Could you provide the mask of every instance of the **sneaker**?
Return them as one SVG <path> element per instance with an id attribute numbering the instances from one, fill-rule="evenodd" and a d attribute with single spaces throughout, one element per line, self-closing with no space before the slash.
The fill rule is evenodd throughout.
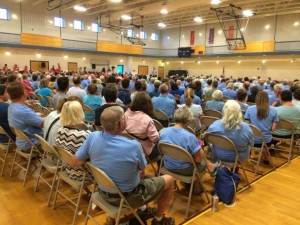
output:
<path id="1" fill-rule="evenodd" d="M 154 208 L 150 207 L 148 207 L 143 211 L 140 209 L 137 210 L 137 214 L 141 217 L 142 220 L 147 220 L 154 217 L 156 215 L 157 209 L 153 207 Z"/>
<path id="2" fill-rule="evenodd" d="M 164 215 L 161 221 L 159 221 L 155 218 L 152 220 L 151 225 L 175 225 L 175 219 L 172 217 L 166 217 Z"/>

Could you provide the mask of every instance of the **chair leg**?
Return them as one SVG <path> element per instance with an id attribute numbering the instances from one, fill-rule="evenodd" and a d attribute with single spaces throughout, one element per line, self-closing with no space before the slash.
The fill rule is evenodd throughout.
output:
<path id="1" fill-rule="evenodd" d="M 47 205 L 49 208 L 50 204 L 50 203 L 53 191 L 55 186 L 55 182 L 57 177 L 57 172 L 58 168 L 57 168 L 54 174 L 50 190 L 48 198 Z"/>
<path id="2" fill-rule="evenodd" d="M 57 197 L 59 189 L 59 188 L 61 181 L 60 177 L 59 176 L 56 188 L 55 197 L 54 195 L 54 200 L 52 208 L 54 211 L 56 204 Z"/>
<path id="3" fill-rule="evenodd" d="M 88 225 L 87 224 L 89 217 L 89 215 L 92 203 L 92 199 L 91 197 L 89 203 L 88 208 L 86 214 L 86 219 L 85 217 L 84 225 Z"/>
<path id="4" fill-rule="evenodd" d="M 10 173 L 10 178 L 12 175 L 12 174 L 16 160 L 17 152 L 17 150 L 14 155 L 13 161 Z"/>
<path id="5" fill-rule="evenodd" d="M 119 225 L 120 218 L 121 214 L 121 209 L 123 208 L 124 200 L 125 199 L 121 199 L 119 209 L 117 215 L 117 217 L 115 219 L 115 225 Z"/>
<path id="6" fill-rule="evenodd" d="M 84 186 L 84 179 L 83 177 L 83 182 L 81 186 L 80 191 L 79 193 L 77 202 L 74 215 L 72 223 L 72 225 L 74 225 L 76 220 L 78 209 L 79 211 L 79 206 L 81 199 L 82 193 Z"/>
<path id="7" fill-rule="evenodd" d="M 38 175 L 37 181 L 35 187 L 34 192 L 36 192 L 38 187 L 39 183 L 43 168 L 42 164 L 41 167 L 41 168 Z"/>
<path id="8" fill-rule="evenodd" d="M 259 159 L 258 157 L 257 163 L 255 169 L 255 177 L 257 174 L 258 168 L 261 160 L 263 148 L 262 148 L 259 154 Z"/>
<path id="9" fill-rule="evenodd" d="M 140 217 L 133 208 L 132 212 L 137 219 L 141 225 L 148 225 L 144 223 Z"/>
<path id="10" fill-rule="evenodd" d="M 4 157 L 3 164 L 1 169 L 0 176 L 4 175 L 3 174 L 3 173 L 5 166 L 6 162 L 9 149 L 9 145 L 11 144 L 8 144 Z"/>
<path id="11" fill-rule="evenodd" d="M 294 143 L 294 138 L 292 138 L 292 140 L 290 144 L 290 146 L 288 158 L 288 163 L 290 163 L 290 160 L 292 156 L 293 147 Z"/>
<path id="12" fill-rule="evenodd" d="M 27 165 L 25 174 L 23 182 L 22 186 L 23 185 L 24 188 L 25 186 L 26 179 L 29 171 L 29 169 L 31 163 L 32 157 L 32 153 L 31 151 L 30 157 L 29 157 Z"/>
<path id="13" fill-rule="evenodd" d="M 243 172 L 245 179 L 247 183 L 246 187 L 247 185 L 250 189 L 250 184 L 247 176 L 244 169 L 241 161 L 240 162 L 239 164 L 241 165 L 241 168 Z"/>
<path id="14" fill-rule="evenodd" d="M 187 220 L 188 218 L 188 214 L 190 206 L 192 194 L 194 184 L 195 180 L 195 172 L 194 172 L 191 183 L 189 194 L 187 207 L 185 215 L 185 219 Z"/>

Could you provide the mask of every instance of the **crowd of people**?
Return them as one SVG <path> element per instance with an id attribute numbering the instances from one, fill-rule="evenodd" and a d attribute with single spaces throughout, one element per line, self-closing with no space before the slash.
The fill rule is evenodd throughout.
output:
<path id="1" fill-rule="evenodd" d="M 242 160 L 248 160 L 252 146 L 261 146 L 262 140 L 254 136 L 248 123 L 253 124 L 261 130 L 268 146 L 275 144 L 272 137 L 277 135 L 287 137 L 291 135 L 290 131 L 276 129 L 276 124 L 282 118 L 290 120 L 298 132 L 300 121 L 300 84 L 298 80 L 290 81 L 284 80 L 280 82 L 272 79 L 249 78 L 247 77 L 235 79 L 231 77 L 219 76 L 180 77 L 176 75 L 163 78 L 154 75 L 108 74 L 104 72 L 96 73 L 65 73 L 54 68 L 45 73 L 24 70 L 22 75 L 18 70 L 8 70 L 6 64 L 0 72 L 0 124 L 15 141 L 18 148 L 25 153 L 30 151 L 31 146 L 29 142 L 16 138 L 10 127 L 19 129 L 25 133 L 35 145 L 40 146 L 34 134 L 42 135 L 50 145 L 60 147 L 74 154 L 72 165 L 67 165 L 66 170 L 71 179 L 81 180 L 84 172 L 80 167 L 87 161 L 104 171 L 116 184 L 132 206 L 138 208 L 138 212 L 145 220 L 153 217 L 152 225 L 167 224 L 175 224 L 173 217 L 165 217 L 164 213 L 172 199 L 174 182 L 172 177 L 167 175 L 144 179 L 143 175 L 147 164 L 146 158 L 154 159 L 159 156 L 158 142 L 174 144 L 183 148 L 192 155 L 200 171 L 206 170 L 214 177 L 218 164 L 218 160 L 234 161 L 235 156 L 233 151 L 212 146 L 212 151 L 217 163 L 208 160 L 201 146 L 202 140 L 185 129 L 193 123 L 197 135 L 201 128 L 200 118 L 206 108 L 222 112 L 222 119 L 216 121 L 208 128 L 207 132 L 223 135 L 234 141 Z M 31 97 L 33 92 L 45 98 L 39 103 L 43 106 L 48 106 L 48 97 L 53 98 L 52 102 L 53 110 L 46 118 L 42 118 L 33 111 L 28 101 Z M 178 174 L 189 175 L 193 174 L 193 166 L 164 156 L 163 161 L 166 168 Z M 169 122 L 175 122 L 174 126 L 166 128 L 159 133 L 154 124 L 154 110 L 161 110 L 166 114 Z M 99 187 L 99 194 L 110 203 L 118 206 L 120 198 L 109 190 Z M 88 120 L 101 127 L 103 131 L 91 131 L 81 126 Z M 148 207 L 147 203 L 157 199 L 158 209 Z M 198 195 L 201 190 L 198 180 L 194 186 L 193 192 Z M 84 105 L 89 106 L 95 113 L 84 113 Z M 264 153 L 264 163 L 269 164 L 269 155 Z M 122 134 L 129 134 L 137 140 L 129 140 Z M 1 143 L 7 141 L 4 136 L 0 136 Z M 180 95 L 180 99 L 174 98 Z"/>

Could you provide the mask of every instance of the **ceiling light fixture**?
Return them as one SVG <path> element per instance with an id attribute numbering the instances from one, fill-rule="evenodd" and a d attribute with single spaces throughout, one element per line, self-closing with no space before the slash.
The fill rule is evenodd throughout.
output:
<path id="1" fill-rule="evenodd" d="M 246 30 L 245 29 L 243 26 L 241 29 L 242 32 Z"/>
<path id="2" fill-rule="evenodd" d="M 51 20 L 48 21 L 50 22 L 48 23 L 53 24 L 53 21 Z"/>
<path id="3" fill-rule="evenodd" d="M 37 58 L 41 58 L 41 54 L 39 53 L 37 53 L 36 56 Z"/>
<path id="4" fill-rule="evenodd" d="M 221 3 L 221 1 L 219 0 L 211 0 L 211 4 L 213 5 L 217 5 Z"/>
<path id="5" fill-rule="evenodd" d="M 262 63 L 265 64 L 266 62 L 266 60 L 262 60 Z"/>
<path id="6" fill-rule="evenodd" d="M 299 22 L 297 20 L 294 24 L 294 26 L 299 26 Z"/>
<path id="7" fill-rule="evenodd" d="M 166 26 L 167 25 L 161 22 L 159 24 L 158 22 L 158 27 L 165 28 Z"/>
<path id="8" fill-rule="evenodd" d="M 166 64 L 170 64 L 169 63 L 167 60 Z"/>
<path id="9" fill-rule="evenodd" d="M 83 57 L 83 60 L 86 60 L 86 57 Z"/>
<path id="10" fill-rule="evenodd" d="M 202 33 L 200 31 L 199 36 L 202 36 Z"/>
<path id="11" fill-rule="evenodd" d="M 68 24 L 70 25 L 68 26 L 73 27 L 73 24 L 71 23 Z"/>
<path id="12" fill-rule="evenodd" d="M 183 60 L 182 62 L 181 60 L 181 64 L 184 64 Z"/>
<path id="13" fill-rule="evenodd" d="M 119 3 L 123 0 L 110 0 L 110 2 L 115 3 Z"/>
<path id="14" fill-rule="evenodd" d="M 64 59 L 68 59 L 68 56 L 66 55 L 65 54 Z"/>
<path id="15" fill-rule="evenodd" d="M 239 60 L 237 63 L 240 64 L 242 61 Z"/>
<path id="16" fill-rule="evenodd" d="M 83 7 L 85 6 L 76 5 L 73 7 L 76 11 L 83 12 L 87 11 L 87 8 Z"/>
<path id="17" fill-rule="evenodd" d="M 18 16 L 16 14 L 12 14 L 12 18 L 14 19 L 18 19 Z"/>
<path id="18" fill-rule="evenodd" d="M 253 10 L 247 9 L 242 12 L 242 13 L 244 17 L 250 17 L 254 15 L 252 11 Z"/>
<path id="19" fill-rule="evenodd" d="M 198 61 L 197 60 L 197 64 L 200 64 L 202 62 Z"/>
<path id="20" fill-rule="evenodd" d="M 195 17 L 194 20 L 195 22 L 199 22 L 197 23 L 203 22 L 203 19 L 200 17 Z"/>
<path id="21" fill-rule="evenodd" d="M 124 20 L 131 20 L 133 18 L 131 16 L 127 15 L 123 15 L 120 17 Z"/>
<path id="22" fill-rule="evenodd" d="M 220 36 L 222 34 L 222 30 L 219 30 L 218 33 Z"/>
<path id="23" fill-rule="evenodd" d="M 7 51 L 6 53 L 5 51 L 5 54 L 6 56 L 10 56 L 11 54 L 11 53 Z"/>
<path id="24" fill-rule="evenodd" d="M 216 61 L 216 64 L 219 64 L 219 61 Z"/>
<path id="25" fill-rule="evenodd" d="M 123 59 L 120 59 L 121 64 L 123 61 Z"/>
<path id="26" fill-rule="evenodd" d="M 266 26 L 265 24 L 265 28 L 267 31 L 270 27 L 270 25 L 268 23 Z"/>
<path id="27" fill-rule="evenodd" d="M 89 30 L 92 28 L 89 26 L 86 28 Z"/>
<path id="28" fill-rule="evenodd" d="M 168 14 L 169 11 L 167 9 L 163 9 L 159 12 L 162 14 Z"/>

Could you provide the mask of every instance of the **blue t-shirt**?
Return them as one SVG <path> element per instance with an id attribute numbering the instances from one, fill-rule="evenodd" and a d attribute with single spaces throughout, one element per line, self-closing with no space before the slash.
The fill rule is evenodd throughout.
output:
<path id="1" fill-rule="evenodd" d="M 273 123 L 277 123 L 279 120 L 277 113 L 276 108 L 275 108 L 271 106 L 270 105 L 269 112 L 266 118 L 262 119 L 258 119 L 257 116 L 257 110 L 256 105 L 254 105 L 248 107 L 245 114 L 245 119 L 251 121 L 249 122 L 258 128 L 259 128 L 263 135 L 266 142 L 266 143 L 270 143 L 272 139 L 272 132 L 271 134 L 272 125 Z M 262 143 L 262 139 L 258 137 L 255 137 L 254 141 L 256 144 L 260 144 Z"/>
<path id="2" fill-rule="evenodd" d="M 87 79 L 83 80 L 82 79 L 81 85 L 82 89 L 85 89 L 90 83 L 91 82 Z"/>
<path id="3" fill-rule="evenodd" d="M 200 151 L 200 146 L 198 141 L 195 136 L 186 130 L 182 128 L 170 127 L 163 129 L 160 134 L 160 142 L 168 143 L 176 145 L 182 147 L 192 155 L 194 155 L 199 149 Z M 192 164 L 190 163 L 184 162 L 172 159 L 166 156 L 163 157 L 164 161 L 164 164 L 167 169 L 182 169 L 187 168 Z"/>
<path id="4" fill-rule="evenodd" d="M 38 140 L 35 138 L 34 134 L 37 134 L 43 137 L 43 129 L 41 128 L 40 127 L 43 122 L 43 119 L 39 116 L 30 108 L 26 106 L 21 104 L 11 103 L 8 108 L 8 117 L 9 125 L 14 128 L 16 128 L 24 132 L 34 144 L 38 144 Z M 30 142 L 19 140 L 17 137 L 16 142 L 17 146 L 22 150 L 26 150 L 31 148 L 31 146 Z"/>
<path id="5" fill-rule="evenodd" d="M 230 99 L 236 99 L 236 92 L 230 89 L 226 89 L 224 90 L 223 91 L 223 95 L 224 97 L 228 97 Z"/>
<path id="6" fill-rule="evenodd" d="M 168 96 L 160 94 L 159 97 L 156 97 L 152 98 L 152 102 L 155 109 L 157 110 L 161 110 L 166 113 L 169 119 L 171 119 L 173 118 L 173 114 L 175 110 L 175 100 L 169 98 Z"/>
<path id="7" fill-rule="evenodd" d="M 222 101 L 210 100 L 212 101 L 208 101 L 206 104 L 206 109 L 215 110 L 222 112 L 224 105 L 226 104 Z"/>
<path id="8" fill-rule="evenodd" d="M 244 160 L 248 158 L 250 151 L 250 146 L 253 146 L 253 134 L 252 130 L 248 124 L 244 122 L 243 121 L 240 125 L 240 129 L 234 129 L 230 130 L 230 131 L 225 129 L 223 123 L 222 125 L 222 120 L 218 120 L 211 124 L 210 126 L 207 131 L 207 132 L 225 136 L 234 142 L 242 160 Z M 217 147 L 216 146 L 212 146 L 212 152 L 215 158 L 218 159 L 226 161 L 230 161 L 230 162 L 235 160 L 236 155 L 234 151 Z"/>
<path id="9" fill-rule="evenodd" d="M 274 90 L 268 89 L 263 91 L 267 92 L 269 99 L 269 105 L 272 105 L 277 99 L 275 95 Z"/>
<path id="10" fill-rule="evenodd" d="M 97 110 L 95 109 L 102 105 L 102 97 L 95 95 L 88 95 L 83 98 L 83 100 L 84 104 L 89 106 L 93 111 Z M 94 120 L 94 114 L 89 113 L 85 113 L 85 118 L 88 120 Z"/>
<path id="11" fill-rule="evenodd" d="M 130 91 L 125 89 L 121 89 L 118 93 L 118 98 L 122 101 L 124 105 L 127 105 L 131 103 L 131 95 Z"/>
<path id="12" fill-rule="evenodd" d="M 41 105 L 45 107 L 47 104 L 46 96 L 47 98 L 47 96 L 51 96 L 52 92 L 52 90 L 47 87 L 43 87 L 37 90 L 37 94 L 41 95 L 44 99 L 45 98 L 46 101 L 41 101 Z"/>
<path id="13" fill-rule="evenodd" d="M 11 130 L 9 126 L 8 119 L 8 109 L 9 105 L 8 103 L 0 102 L 0 125 L 13 140 L 15 140 L 15 135 Z M 0 142 L 5 143 L 9 142 L 8 141 L 8 138 L 4 135 L 0 135 Z"/>
<path id="14" fill-rule="evenodd" d="M 137 187 L 140 182 L 140 170 L 143 170 L 146 166 L 147 163 L 145 158 L 141 144 L 138 142 L 119 135 L 115 135 L 105 132 L 101 131 L 96 131 L 89 135 L 88 137 L 78 150 L 76 153 L 76 157 L 80 160 L 90 160 L 91 163 L 105 172 L 115 183 L 122 192 L 129 192 L 133 190 Z M 113 191 L 100 187 L 103 190 L 107 192 L 111 192 Z"/>
<path id="15" fill-rule="evenodd" d="M 148 83 L 147 85 L 146 92 L 149 93 L 153 92 L 155 88 L 154 84 L 152 83 Z"/>
<path id="16" fill-rule="evenodd" d="M 201 105 L 202 103 L 201 99 L 199 99 L 201 98 L 195 95 L 193 99 L 192 98 L 192 103 L 197 105 Z M 182 95 L 180 99 L 180 104 L 185 104 L 186 100 L 184 95 Z"/>

